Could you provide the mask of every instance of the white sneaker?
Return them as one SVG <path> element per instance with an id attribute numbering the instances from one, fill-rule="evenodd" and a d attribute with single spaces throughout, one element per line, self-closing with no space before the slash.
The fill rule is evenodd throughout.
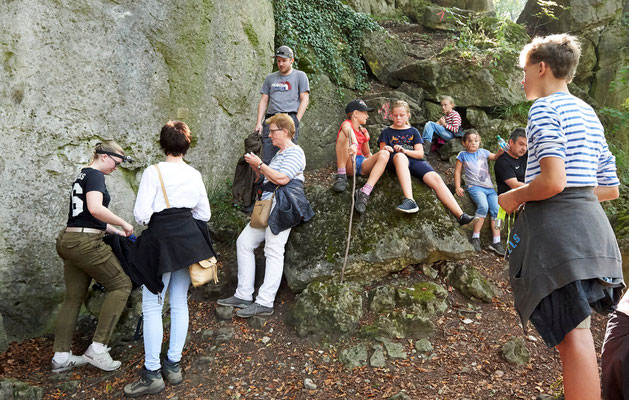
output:
<path id="1" fill-rule="evenodd" d="M 86 362 L 96 367 L 105 371 L 112 371 L 117 369 L 121 366 L 121 362 L 116 360 L 112 359 L 109 353 L 111 349 L 110 347 L 106 347 L 104 352 L 98 354 L 94 349 L 91 344 L 86 351 L 82 356 Z"/>
<path id="2" fill-rule="evenodd" d="M 71 351 L 69 358 L 63 363 L 56 362 L 53 357 L 51 364 L 53 373 L 58 373 L 66 371 L 75 367 L 84 366 L 87 362 L 82 356 L 72 355 Z"/>

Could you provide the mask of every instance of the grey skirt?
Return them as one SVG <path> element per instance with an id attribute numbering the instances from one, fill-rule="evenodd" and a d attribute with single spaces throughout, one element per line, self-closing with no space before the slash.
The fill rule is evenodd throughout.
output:
<path id="1" fill-rule="evenodd" d="M 585 304 L 587 317 L 591 312 L 588 306 L 593 298 L 598 297 L 599 289 L 607 289 L 607 306 L 600 309 L 613 309 L 619 300 L 624 286 L 623 280 L 621 255 L 611 226 L 591 187 L 583 188 L 569 188 L 547 200 L 526 203 L 523 211 L 518 217 L 508 241 L 509 275 L 514 295 L 515 307 L 520 316 L 524 329 L 536 308 L 547 310 L 535 320 L 536 329 L 539 321 L 547 320 L 549 324 L 565 316 L 552 314 L 572 312 L 556 305 L 565 301 L 574 304 Z M 579 287 L 586 290 L 566 290 L 564 295 L 558 293 L 552 298 L 554 306 L 540 305 L 545 298 L 555 291 L 577 281 L 595 280 Z M 581 316 L 585 310 L 580 310 L 572 319 L 579 319 L 573 327 L 565 326 L 566 334 L 582 321 Z M 563 337 L 560 331 L 555 336 Z"/>

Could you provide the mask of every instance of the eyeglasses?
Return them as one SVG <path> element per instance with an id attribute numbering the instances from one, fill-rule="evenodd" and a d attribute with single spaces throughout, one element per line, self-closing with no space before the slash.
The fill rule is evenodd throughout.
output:
<path id="1" fill-rule="evenodd" d="M 271 132 L 281 131 L 285 129 L 283 128 L 278 128 L 276 129 L 269 129 L 270 133 Z"/>
<path id="2" fill-rule="evenodd" d="M 116 161 L 116 159 L 110 155 L 108 154 L 107 154 L 109 157 L 110 158 L 114 161 L 115 165 L 115 167 L 119 167 L 117 166 L 121 165 L 122 161 Z"/>

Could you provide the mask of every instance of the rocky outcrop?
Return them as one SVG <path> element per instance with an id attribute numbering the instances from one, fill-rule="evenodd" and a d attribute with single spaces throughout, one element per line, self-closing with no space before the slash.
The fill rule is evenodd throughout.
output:
<path id="1" fill-rule="evenodd" d="M 517 22 L 527 25 L 530 31 L 536 34 L 571 33 L 580 37 L 583 46 L 581 59 L 575 80 L 599 105 L 620 108 L 629 96 L 629 87 L 626 83 L 627 67 L 629 60 L 629 27 L 623 22 L 624 14 L 623 7 L 627 7 L 626 2 L 622 0 L 558 0 L 555 6 L 549 4 L 547 8 L 556 18 L 547 17 L 541 10 L 537 0 L 529 0 Z"/>
<path id="2" fill-rule="evenodd" d="M 351 243 L 345 278 L 354 281 L 373 281 L 413 264 L 466 257 L 471 254 L 472 248 L 463 235 L 455 219 L 441 204 L 430 189 L 413 179 L 413 192 L 420 209 L 417 214 L 409 215 L 395 211 L 395 206 L 404 200 L 397 180 L 392 173 L 385 173 L 372 192 L 366 212 L 362 217 L 354 216 Z M 309 222 L 293 229 L 285 253 L 285 275 L 289 286 L 295 291 L 301 291 L 310 283 L 338 276 L 342 267 L 345 250 L 351 200 L 349 190 L 337 196 L 327 184 L 313 183 L 306 185 L 306 193 L 317 215 Z M 364 179 L 359 177 L 356 187 L 362 187 Z"/>
<path id="3" fill-rule="evenodd" d="M 4 299 L 0 307 L 10 339 L 36 335 L 46 328 L 63 298 L 63 269 L 54 249 L 54 238 L 66 221 L 69 186 L 81 166 L 87 163 L 94 144 L 105 139 L 116 139 L 137 162 L 111 174 L 107 181 L 112 198 L 111 209 L 131 221 L 134 196 L 141 170 L 161 158 L 157 138 L 159 127 L 169 119 L 183 119 L 191 126 L 195 143 L 186 159 L 202 172 L 210 189 L 232 175 L 243 137 L 253 129 L 262 79 L 272 68 L 274 25 L 271 1 L 244 0 L 236 7 L 224 2 L 168 2 L 157 0 L 134 2 L 42 1 L 26 0 L 17 2 L 2 2 L 3 22 L 0 27 L 0 191 L 0 298 Z"/>

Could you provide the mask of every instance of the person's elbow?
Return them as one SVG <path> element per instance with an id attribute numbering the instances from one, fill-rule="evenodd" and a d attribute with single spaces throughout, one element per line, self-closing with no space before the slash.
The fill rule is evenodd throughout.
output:
<path id="1" fill-rule="evenodd" d="M 290 182 L 290 178 L 289 177 L 285 175 L 286 176 L 280 177 L 277 179 L 276 179 L 275 183 L 281 186 L 288 184 Z"/>
<path id="2" fill-rule="evenodd" d="M 557 174 L 547 181 L 546 187 L 549 195 L 552 196 L 556 195 L 560 193 L 565 189 L 567 182 L 567 177 L 565 173 L 561 174 Z"/>

